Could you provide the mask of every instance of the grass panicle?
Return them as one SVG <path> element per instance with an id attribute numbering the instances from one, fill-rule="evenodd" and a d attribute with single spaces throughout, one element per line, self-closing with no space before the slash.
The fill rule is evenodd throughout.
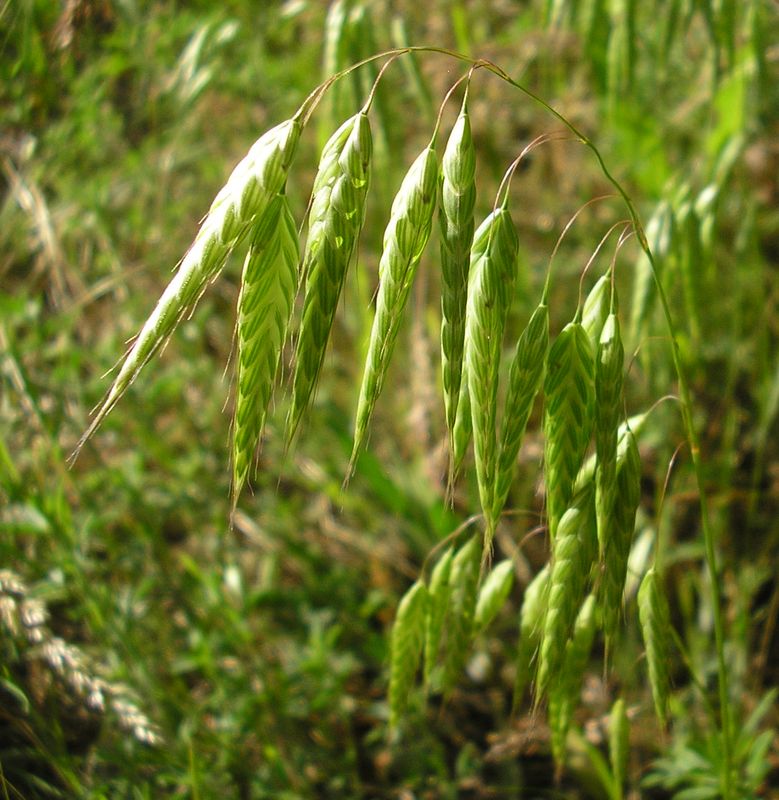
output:
<path id="1" fill-rule="evenodd" d="M 544 385 L 545 403 L 544 427 L 545 441 L 545 468 L 548 524 L 551 540 L 555 540 L 560 519 L 571 500 L 575 480 L 580 469 L 592 430 L 595 394 L 594 379 L 594 359 L 589 338 L 580 322 L 574 321 L 566 326 L 556 338 L 549 351 Z"/>
<path id="2" fill-rule="evenodd" d="M 494 566 L 484 580 L 479 592 L 475 611 L 474 622 L 474 630 L 483 630 L 489 626 L 504 604 L 512 590 L 514 582 L 514 566 L 511 559 L 505 559 Z"/>
<path id="3" fill-rule="evenodd" d="M 525 589 L 520 614 L 519 639 L 515 664 L 515 676 L 512 706 L 515 714 L 518 710 L 533 673 L 533 661 L 540 645 L 551 569 L 548 563 L 533 579 Z"/>
<path id="4" fill-rule="evenodd" d="M 286 337 L 297 284 L 300 253 L 297 229 L 285 194 L 279 194 L 255 226 L 244 265 L 238 303 L 237 326 L 238 352 L 237 385 L 232 435 L 233 499 L 234 505 L 249 474 L 253 457 L 261 436 Z"/>
<path id="5" fill-rule="evenodd" d="M 365 203 L 370 181 L 370 167 L 372 151 L 371 129 L 367 113 L 363 110 L 349 119 L 333 134 L 323 150 L 313 188 L 307 239 L 303 260 L 305 287 L 301 325 L 297 342 L 291 402 L 287 427 L 287 442 L 291 441 L 303 415 L 309 406 L 320 374 L 347 270 L 353 257 L 365 214 Z"/>
<path id="6" fill-rule="evenodd" d="M 487 217 L 475 234 L 471 256 L 465 328 L 464 358 L 467 386 L 470 399 L 476 473 L 481 504 L 486 523 L 485 553 L 489 547 L 495 527 L 493 504 L 497 458 L 496 427 L 498 383 L 502 338 L 516 274 L 518 238 L 508 209 L 505 204 Z"/>
<path id="7" fill-rule="evenodd" d="M 426 686 L 430 683 L 437 660 L 441 642 L 446 615 L 452 590 L 452 585 L 450 581 L 454 556 L 454 548 L 449 548 L 436 564 L 432 572 L 428 588 L 428 598 L 425 629 L 424 660 L 424 678 Z"/>
<path id="8" fill-rule="evenodd" d="M 667 600 L 661 584 L 658 572 L 654 566 L 648 570 L 641 583 L 638 594 L 638 609 L 652 696 L 656 715 L 661 725 L 665 726 L 668 714 L 668 705 L 670 694 L 669 661 L 671 626 L 670 613 Z"/>
<path id="9" fill-rule="evenodd" d="M 543 381 L 549 338 L 549 308 L 543 301 L 534 312 L 519 338 L 514 356 L 511 363 L 504 411 L 500 427 L 498 462 L 493 503 L 493 516 L 496 520 L 503 510 L 516 470 L 516 464 L 521 444 L 536 396 Z"/>
<path id="10" fill-rule="evenodd" d="M 269 130 L 253 145 L 244 159 L 236 166 L 225 185 L 216 196 L 193 243 L 183 258 L 175 274 L 130 348 L 110 389 L 74 452 L 75 457 L 80 450 L 155 353 L 164 345 L 180 321 L 191 312 L 208 284 L 218 275 L 230 253 L 268 209 L 282 188 L 300 136 L 301 124 L 296 117 Z"/>
<path id="11" fill-rule="evenodd" d="M 389 698 L 390 712 L 389 724 L 391 729 L 396 729 L 408 703 L 408 697 L 413 685 L 422 652 L 425 636 L 425 621 L 427 598 L 427 589 L 423 581 L 416 581 L 400 601 L 391 637 Z"/>
<path id="12" fill-rule="evenodd" d="M 442 160 L 442 169 L 439 216 L 440 225 L 441 277 L 441 302 L 442 314 L 441 337 L 442 373 L 446 422 L 450 440 L 450 453 L 454 453 L 454 431 L 461 385 L 468 275 L 474 231 L 474 209 L 476 193 L 475 180 L 475 152 L 471 131 L 466 94 L 458 117 L 448 139 Z"/>
<path id="13" fill-rule="evenodd" d="M 379 266 L 379 285 L 373 322 L 357 408 L 353 449 L 349 470 L 351 475 L 357 457 L 367 438 L 372 413 L 384 383 L 402 317 L 417 268 L 431 232 L 433 210 L 436 202 L 438 178 L 438 163 L 433 141 L 417 158 L 408 171 L 393 202 L 389 222 L 384 234 L 383 249 Z"/>

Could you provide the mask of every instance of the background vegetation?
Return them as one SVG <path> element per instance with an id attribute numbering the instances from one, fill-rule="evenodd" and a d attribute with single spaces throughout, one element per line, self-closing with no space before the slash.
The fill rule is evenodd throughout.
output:
<path id="1" fill-rule="evenodd" d="M 229 525 L 229 368 L 239 275 L 237 258 L 155 363 L 123 399 L 71 470 L 65 462 L 107 385 L 105 376 L 149 312 L 228 172 L 261 132 L 292 114 L 325 72 L 400 43 L 433 44 L 492 59 L 590 134 L 639 207 L 670 294 L 702 439 L 706 490 L 718 539 L 728 665 L 744 797 L 779 793 L 777 718 L 779 501 L 779 145 L 779 12 L 770 0 L 673 0 L 590 2 L 343 2 L 346 24 L 335 47 L 324 2 L 172 2 L 15 0 L 0 4 L 0 491 L 0 797 L 610 797 L 605 716 L 619 693 L 627 702 L 631 746 L 626 787 L 638 797 L 717 797 L 716 663 L 696 496 L 676 403 L 660 404 L 640 439 L 644 475 L 633 567 L 642 570 L 658 530 L 674 629 L 672 722 L 662 734 L 652 717 L 630 580 L 623 641 L 607 674 L 597 660 L 588 669 L 566 774 L 556 783 L 543 713 L 510 714 L 518 609 L 524 588 L 549 555 L 543 535 L 532 536 L 544 504 L 537 478 L 542 445 L 536 416 L 495 548 L 515 560 L 517 584 L 494 624 L 477 638 L 461 681 L 447 702 L 414 696 L 400 741 L 387 741 L 387 647 L 394 610 L 432 548 L 479 508 L 470 467 L 446 502 L 446 444 L 438 377 L 439 281 L 435 242 L 427 251 L 371 438 L 347 492 L 341 492 L 382 234 L 390 202 L 405 168 L 429 136 L 441 97 L 462 71 L 436 54 L 400 61 L 389 70 L 376 99 L 376 171 L 357 268 L 351 272 L 313 411 L 293 452 L 283 453 L 284 400 L 271 415 L 256 480 Z M 514 181 L 512 208 L 524 262 L 510 328 L 516 335 L 536 302 L 554 241 L 580 204 L 609 190 L 589 153 L 569 140 L 536 149 Z M 478 219 L 489 210 L 505 167 L 534 135 L 560 129 L 552 117 L 487 74 L 475 75 L 471 111 L 477 148 Z M 631 368 L 626 400 L 631 414 L 676 391 L 668 342 L 636 243 L 626 244 L 617 265 Z M 557 332 L 574 311 L 582 267 L 606 229 L 625 215 L 617 200 L 584 211 L 557 257 L 552 326 Z M 323 104 L 303 141 L 289 190 L 296 218 L 302 220 L 320 143 L 361 102 L 373 78 L 366 68 Z"/>

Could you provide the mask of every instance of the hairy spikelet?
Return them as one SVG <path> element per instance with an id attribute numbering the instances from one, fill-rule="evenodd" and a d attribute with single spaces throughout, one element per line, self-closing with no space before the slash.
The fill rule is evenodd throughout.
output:
<path id="1" fill-rule="evenodd" d="M 570 507 L 562 517 L 553 546 L 550 580 L 539 657 L 536 686 L 537 701 L 558 674 L 563 664 L 566 643 L 571 634 L 583 596 L 591 565 L 588 561 L 587 539 L 590 535 L 589 530 L 592 524 L 589 503 L 583 501 L 583 505 Z"/>
<path id="2" fill-rule="evenodd" d="M 562 766 L 565 760 L 566 742 L 568 732 L 579 698 L 583 675 L 589 658 L 597 628 L 596 602 L 594 595 L 590 594 L 585 600 L 578 612 L 571 638 L 566 644 L 563 664 L 558 678 L 550 688 L 548 710 L 553 756 L 558 767 Z"/>
<path id="3" fill-rule="evenodd" d="M 427 596 L 427 589 L 422 581 L 417 581 L 404 596 L 399 605 L 392 631 L 389 698 L 390 708 L 390 728 L 396 728 L 407 705 L 409 693 L 413 685 L 423 646 L 425 635 L 425 620 Z"/>
<path id="4" fill-rule="evenodd" d="M 612 641 L 617 631 L 622 608 L 622 600 L 635 524 L 636 515 L 641 495 L 641 464 L 637 444 L 632 430 L 628 427 L 619 444 L 616 462 L 615 495 L 609 538 L 603 551 L 603 572 L 601 598 L 604 616 L 604 629 L 607 641 Z"/>
<path id="5" fill-rule="evenodd" d="M 253 456 L 263 430 L 266 415 L 285 340 L 296 288 L 299 257 L 299 247 L 297 230 L 285 195 L 278 195 L 255 228 L 244 266 L 238 304 L 237 336 L 238 340 L 238 364 L 236 404 L 233 425 L 233 503 L 237 500 L 249 472 Z"/>
<path id="6" fill-rule="evenodd" d="M 444 666 L 444 687 L 446 691 L 451 690 L 459 678 L 465 663 L 474 630 L 474 620 L 482 550 L 481 537 L 477 534 L 470 539 L 457 553 L 454 558 L 450 577 L 451 591 L 447 630 L 446 654 Z"/>
<path id="7" fill-rule="evenodd" d="M 364 218 L 366 196 L 368 191 L 372 148 L 370 127 L 367 114 L 363 111 L 346 121 L 331 137 L 323 151 L 313 188 L 307 241 L 303 259 L 303 268 L 306 278 L 302 318 L 296 351 L 296 361 L 286 439 L 290 440 L 311 400 L 320 372 L 347 270 L 354 253 Z"/>
<path id="8" fill-rule="evenodd" d="M 624 699 L 620 698 L 612 706 L 609 719 L 609 752 L 614 783 L 618 793 L 618 797 L 622 797 L 622 791 L 627 775 L 627 770 L 629 751 L 629 726 Z"/>
<path id="9" fill-rule="evenodd" d="M 603 327 L 609 314 L 611 285 L 608 274 L 600 277 L 591 290 L 585 300 L 582 313 L 582 324 L 591 343 L 593 354 L 597 351 Z"/>
<path id="10" fill-rule="evenodd" d="M 470 397 L 476 471 L 481 504 L 487 526 L 487 546 L 494 531 L 493 498 L 495 493 L 496 457 L 496 414 L 499 364 L 502 339 L 515 276 L 518 244 L 517 235 L 508 210 L 505 206 L 492 213 L 481 225 L 475 235 L 472 249 L 467 302 L 464 352 L 468 391 Z"/>
<path id="11" fill-rule="evenodd" d="M 671 625 L 668 604 L 656 570 L 653 566 L 645 575 L 638 592 L 638 609 L 655 712 L 661 724 L 666 725 L 670 687 L 668 663 Z"/>
<path id="12" fill-rule="evenodd" d="M 269 206 L 284 185 L 288 168 L 294 154 L 300 132 L 300 122 L 292 118 L 267 132 L 254 144 L 247 155 L 237 166 L 214 200 L 194 242 L 182 260 L 177 271 L 132 345 L 106 397 L 76 449 L 76 454 L 110 411 L 154 354 L 164 345 L 181 319 L 190 313 L 209 282 L 217 276 L 231 251 L 249 231 L 255 222 L 267 212 Z"/>
<path id="13" fill-rule="evenodd" d="M 475 155 L 466 100 L 464 100 L 460 113 L 450 135 L 443 157 L 439 215 L 441 234 L 441 260 L 442 274 L 441 291 L 442 313 L 441 337 L 442 373 L 447 429 L 452 443 L 454 438 L 454 431 L 461 383 L 467 290 L 470 254 L 474 231 L 475 176 Z"/>
<path id="14" fill-rule="evenodd" d="M 619 320 L 615 313 L 611 313 L 608 317 L 602 331 L 596 355 L 595 370 L 596 412 L 595 416 L 596 474 L 596 497 L 597 529 L 600 554 L 604 553 L 614 521 L 613 511 L 616 493 L 615 485 L 618 430 L 621 413 L 624 360 L 624 351 L 620 335 Z"/>
<path id="15" fill-rule="evenodd" d="M 402 315 L 419 262 L 431 232 L 432 218 L 437 193 L 438 167 L 435 151 L 431 144 L 420 154 L 406 175 L 392 206 L 390 220 L 384 235 L 383 250 L 379 266 L 379 286 L 374 317 L 358 403 L 356 418 L 354 443 L 350 471 L 367 435 L 371 416 L 385 379 L 399 328 Z"/>
<path id="16" fill-rule="evenodd" d="M 591 435 L 594 406 L 594 361 L 589 339 L 581 323 L 571 322 L 563 329 L 551 347 L 548 355 L 546 376 L 544 385 L 545 401 L 544 431 L 545 437 L 545 466 L 548 523 L 551 539 L 555 540 L 558 524 L 572 497 L 575 479 L 580 468 Z"/>
<path id="17" fill-rule="evenodd" d="M 549 314 L 547 305 L 542 302 L 534 312 L 527 326 L 520 336 L 509 372 L 509 380 L 499 438 L 499 452 L 493 504 L 493 515 L 496 520 L 502 512 L 515 474 L 517 457 L 534 401 L 543 380 L 549 337 Z"/>
<path id="18" fill-rule="evenodd" d="M 497 564 L 486 577 L 479 592 L 474 617 L 474 626 L 476 630 L 483 630 L 491 623 L 504 604 L 510 593 L 514 582 L 514 569 L 512 559 L 506 559 Z"/>
<path id="19" fill-rule="evenodd" d="M 428 589 L 428 596 L 425 631 L 424 664 L 424 674 L 425 684 L 429 685 L 437 659 L 441 641 L 446 614 L 452 590 L 450 579 L 451 575 L 454 552 L 451 547 L 438 561 L 432 573 Z"/>
<path id="20" fill-rule="evenodd" d="M 520 615 L 520 631 L 516 662 L 516 667 L 513 697 L 513 711 L 517 711 L 522 701 L 526 688 L 530 681 L 532 673 L 532 662 L 540 644 L 545 607 L 551 569 L 548 563 L 535 577 L 525 589 Z"/>

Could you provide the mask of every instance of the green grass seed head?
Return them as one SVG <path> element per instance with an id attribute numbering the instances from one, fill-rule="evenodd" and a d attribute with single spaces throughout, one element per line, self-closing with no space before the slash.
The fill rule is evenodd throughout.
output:
<path id="1" fill-rule="evenodd" d="M 396 728 L 407 706 L 409 693 L 412 689 L 422 650 L 425 633 L 425 617 L 427 601 L 427 589 L 423 582 L 417 581 L 404 596 L 399 605 L 391 636 L 390 684 L 389 691 L 390 716 L 389 723 L 391 730 Z"/>
<path id="2" fill-rule="evenodd" d="M 609 752 L 613 777 L 620 796 L 626 779 L 629 753 L 629 725 L 624 698 L 619 698 L 612 706 L 609 718 Z"/>
<path id="3" fill-rule="evenodd" d="M 365 214 L 365 204 L 370 178 L 370 167 L 372 151 L 370 124 L 366 113 L 360 112 L 349 119 L 332 135 L 323 151 L 313 189 L 307 242 L 303 260 L 305 287 L 302 318 L 296 351 L 291 404 L 287 428 L 287 440 L 291 439 L 311 401 L 320 373 L 346 273 L 353 257 Z"/>
<path id="4" fill-rule="evenodd" d="M 653 566 L 645 575 L 638 592 L 638 609 L 654 706 L 658 720 L 664 726 L 667 719 L 670 690 L 669 669 L 668 665 L 671 624 L 667 601 L 656 570 Z"/>
<path id="5" fill-rule="evenodd" d="M 554 540 L 561 516 L 570 503 L 576 478 L 582 464 L 592 430 L 595 394 L 594 379 L 594 360 L 589 338 L 580 322 L 571 322 L 561 331 L 549 351 L 544 385 L 545 403 L 544 429 L 545 439 L 545 472 L 547 492 L 547 511 L 550 536 Z"/>
<path id="6" fill-rule="evenodd" d="M 444 624 L 452 590 L 452 585 L 450 580 L 454 555 L 454 550 L 450 547 L 436 564 L 432 572 L 428 589 L 428 598 L 426 620 L 424 656 L 424 676 L 426 686 L 430 682 L 437 659 L 442 637 Z"/>
<path id="7" fill-rule="evenodd" d="M 597 349 L 603 327 L 609 314 L 611 285 L 609 274 L 607 273 L 599 278 L 590 291 L 585 300 L 582 313 L 582 324 L 590 341 L 594 353 Z"/>
<path id="8" fill-rule="evenodd" d="M 493 503 L 493 515 L 496 520 L 503 510 L 516 470 L 516 463 L 521 444 L 534 401 L 543 380 L 549 337 L 549 314 L 547 305 L 543 303 L 538 306 L 520 337 L 510 366 L 508 386 L 498 440 L 499 444 L 498 462 Z"/>
<path id="9" fill-rule="evenodd" d="M 297 230 L 285 195 L 278 195 L 256 226 L 244 265 L 238 304 L 237 334 L 238 348 L 237 388 L 233 428 L 233 503 L 235 503 L 246 480 L 261 436 L 286 336 L 297 283 L 299 248 Z"/>
<path id="10" fill-rule="evenodd" d="M 526 688 L 531 681 L 533 660 L 540 644 L 551 567 L 548 563 L 534 578 L 525 590 L 520 613 L 520 626 L 513 697 L 513 711 L 517 711 L 522 701 Z"/>
<path id="11" fill-rule="evenodd" d="M 516 270 L 518 243 L 516 231 L 507 208 L 503 207 L 489 215 L 476 232 L 472 250 L 466 316 L 464 355 L 470 399 L 476 473 L 481 503 L 487 524 L 487 545 L 494 530 L 493 504 L 497 459 L 496 423 L 499 368 L 502 341 Z"/>
<path id="12" fill-rule="evenodd" d="M 389 222 L 384 235 L 383 250 L 379 266 L 379 285 L 375 312 L 357 407 L 354 442 L 350 471 L 367 437 L 371 417 L 389 367 L 402 316 L 419 262 L 430 235 L 438 181 L 438 164 L 434 148 L 430 145 L 417 158 L 407 173 L 393 202 Z"/>
<path id="13" fill-rule="evenodd" d="M 190 314 L 209 282 L 213 280 L 222 268 L 230 252 L 266 212 L 273 199 L 282 190 L 299 138 L 301 127 L 299 120 L 293 119 L 282 123 L 264 134 L 251 148 L 246 156 L 237 166 L 214 200 L 193 243 L 183 258 L 176 273 L 133 343 L 106 397 L 76 449 L 76 454 L 153 356 L 166 342 L 182 318 Z"/>
<path id="14" fill-rule="evenodd" d="M 442 372 L 447 429 L 453 444 L 461 382 L 468 274 L 474 230 L 473 214 L 476 194 L 474 179 L 475 171 L 475 153 L 467 109 L 465 102 L 452 130 L 443 154 L 439 217 L 441 234 L 440 239 L 442 275 L 441 288 L 442 320 L 441 334 Z"/>
<path id="15" fill-rule="evenodd" d="M 474 620 L 474 626 L 476 630 L 482 630 L 489 626 L 500 610 L 511 592 L 514 581 L 514 567 L 511 559 L 505 559 L 497 564 L 485 578 L 478 595 Z"/>

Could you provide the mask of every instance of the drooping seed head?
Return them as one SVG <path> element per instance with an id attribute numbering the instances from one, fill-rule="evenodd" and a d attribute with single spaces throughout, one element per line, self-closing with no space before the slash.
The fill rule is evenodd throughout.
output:
<path id="1" fill-rule="evenodd" d="M 391 729 L 396 728 L 408 703 L 408 696 L 413 685 L 422 650 L 425 633 L 425 616 L 427 600 L 427 589 L 422 581 L 417 581 L 404 596 L 399 605 L 391 637 L 390 681 L 389 693 L 390 715 L 389 725 Z"/>
<path id="2" fill-rule="evenodd" d="M 667 600 L 654 566 L 646 573 L 638 592 L 638 609 L 654 706 L 657 717 L 662 726 L 666 723 L 670 691 L 669 668 L 669 644 L 671 624 Z"/>
<path id="3" fill-rule="evenodd" d="M 452 590 L 450 579 L 454 555 L 454 551 L 451 547 L 438 561 L 432 573 L 428 589 L 428 597 L 426 623 L 424 657 L 424 669 L 425 685 L 429 684 L 437 659 L 440 646 L 444 623 Z"/>

